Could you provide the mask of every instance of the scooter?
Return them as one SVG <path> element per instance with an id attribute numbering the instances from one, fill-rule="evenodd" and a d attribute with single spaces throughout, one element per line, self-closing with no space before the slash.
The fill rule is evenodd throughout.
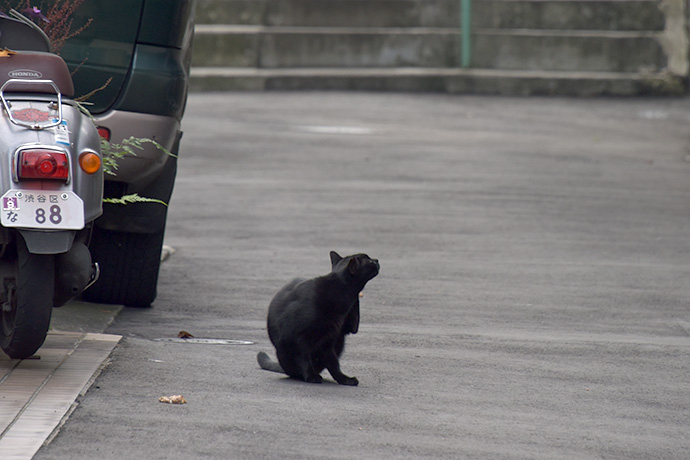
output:
<path id="1" fill-rule="evenodd" d="M 102 213 L 103 175 L 99 134 L 89 116 L 70 98 L 74 96 L 74 87 L 67 65 L 58 55 L 48 52 L 47 39 L 38 28 L 7 17 L 0 17 L 0 101 L 1 105 L 0 128 L 0 302 L 1 317 L 0 347 L 12 359 L 23 359 L 32 356 L 44 343 L 49 327 L 53 308 L 61 306 L 82 292 L 97 280 L 99 272 L 98 265 L 93 263 L 88 248 L 92 222 Z M 8 43 L 24 45 L 9 49 Z M 21 49 L 31 42 L 33 50 Z"/>

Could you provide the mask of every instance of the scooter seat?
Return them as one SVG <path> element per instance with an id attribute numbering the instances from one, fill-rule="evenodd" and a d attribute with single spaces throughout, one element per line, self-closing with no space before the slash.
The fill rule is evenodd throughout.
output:
<path id="1" fill-rule="evenodd" d="M 57 86 L 64 97 L 74 97 L 74 87 L 70 72 L 64 60 L 59 56 L 53 53 L 30 51 L 9 52 L 6 56 L 0 56 L 0 87 L 10 79 L 29 80 L 52 80 Z M 56 93 L 50 85 L 26 84 L 20 82 L 9 85 L 4 92 L 15 93 L 23 92 Z"/>

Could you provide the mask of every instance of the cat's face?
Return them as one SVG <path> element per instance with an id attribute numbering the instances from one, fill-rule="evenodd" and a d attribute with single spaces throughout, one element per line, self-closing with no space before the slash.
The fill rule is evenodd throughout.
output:
<path id="1" fill-rule="evenodd" d="M 357 254 L 345 257 L 339 256 L 336 252 L 332 251 L 331 253 L 332 271 L 334 272 L 342 270 L 346 270 L 354 277 L 365 282 L 373 278 L 378 275 L 380 268 L 379 260 L 370 258 L 367 254 Z"/>

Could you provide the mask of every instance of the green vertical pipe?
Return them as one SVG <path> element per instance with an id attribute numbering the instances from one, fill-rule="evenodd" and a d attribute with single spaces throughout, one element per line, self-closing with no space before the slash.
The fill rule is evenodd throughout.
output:
<path id="1" fill-rule="evenodd" d="M 461 40 L 461 67 L 466 68 L 470 67 L 471 59 L 471 9 L 471 0 L 460 0 L 460 8 Z"/>

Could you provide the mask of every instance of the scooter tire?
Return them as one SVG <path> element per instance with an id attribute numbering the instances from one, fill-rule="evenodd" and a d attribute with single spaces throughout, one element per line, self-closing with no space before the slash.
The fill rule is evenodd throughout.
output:
<path id="1" fill-rule="evenodd" d="M 150 234 L 112 231 L 96 227 L 93 232 L 90 247 L 93 260 L 99 264 L 100 276 L 97 282 L 86 290 L 82 295 L 82 299 L 89 302 L 124 305 L 130 307 L 143 308 L 150 307 L 157 295 L 157 286 L 164 233 L 163 231 Z"/>
<path id="2" fill-rule="evenodd" d="M 30 254 L 22 237 L 17 236 L 16 248 L 17 252 L 16 265 L 15 290 L 10 301 L 12 307 L 11 311 L 2 310 L 2 326 L 0 346 L 5 353 L 12 359 L 25 359 L 35 354 L 45 341 L 49 327 L 52 313 L 55 270 L 54 255 Z"/>

